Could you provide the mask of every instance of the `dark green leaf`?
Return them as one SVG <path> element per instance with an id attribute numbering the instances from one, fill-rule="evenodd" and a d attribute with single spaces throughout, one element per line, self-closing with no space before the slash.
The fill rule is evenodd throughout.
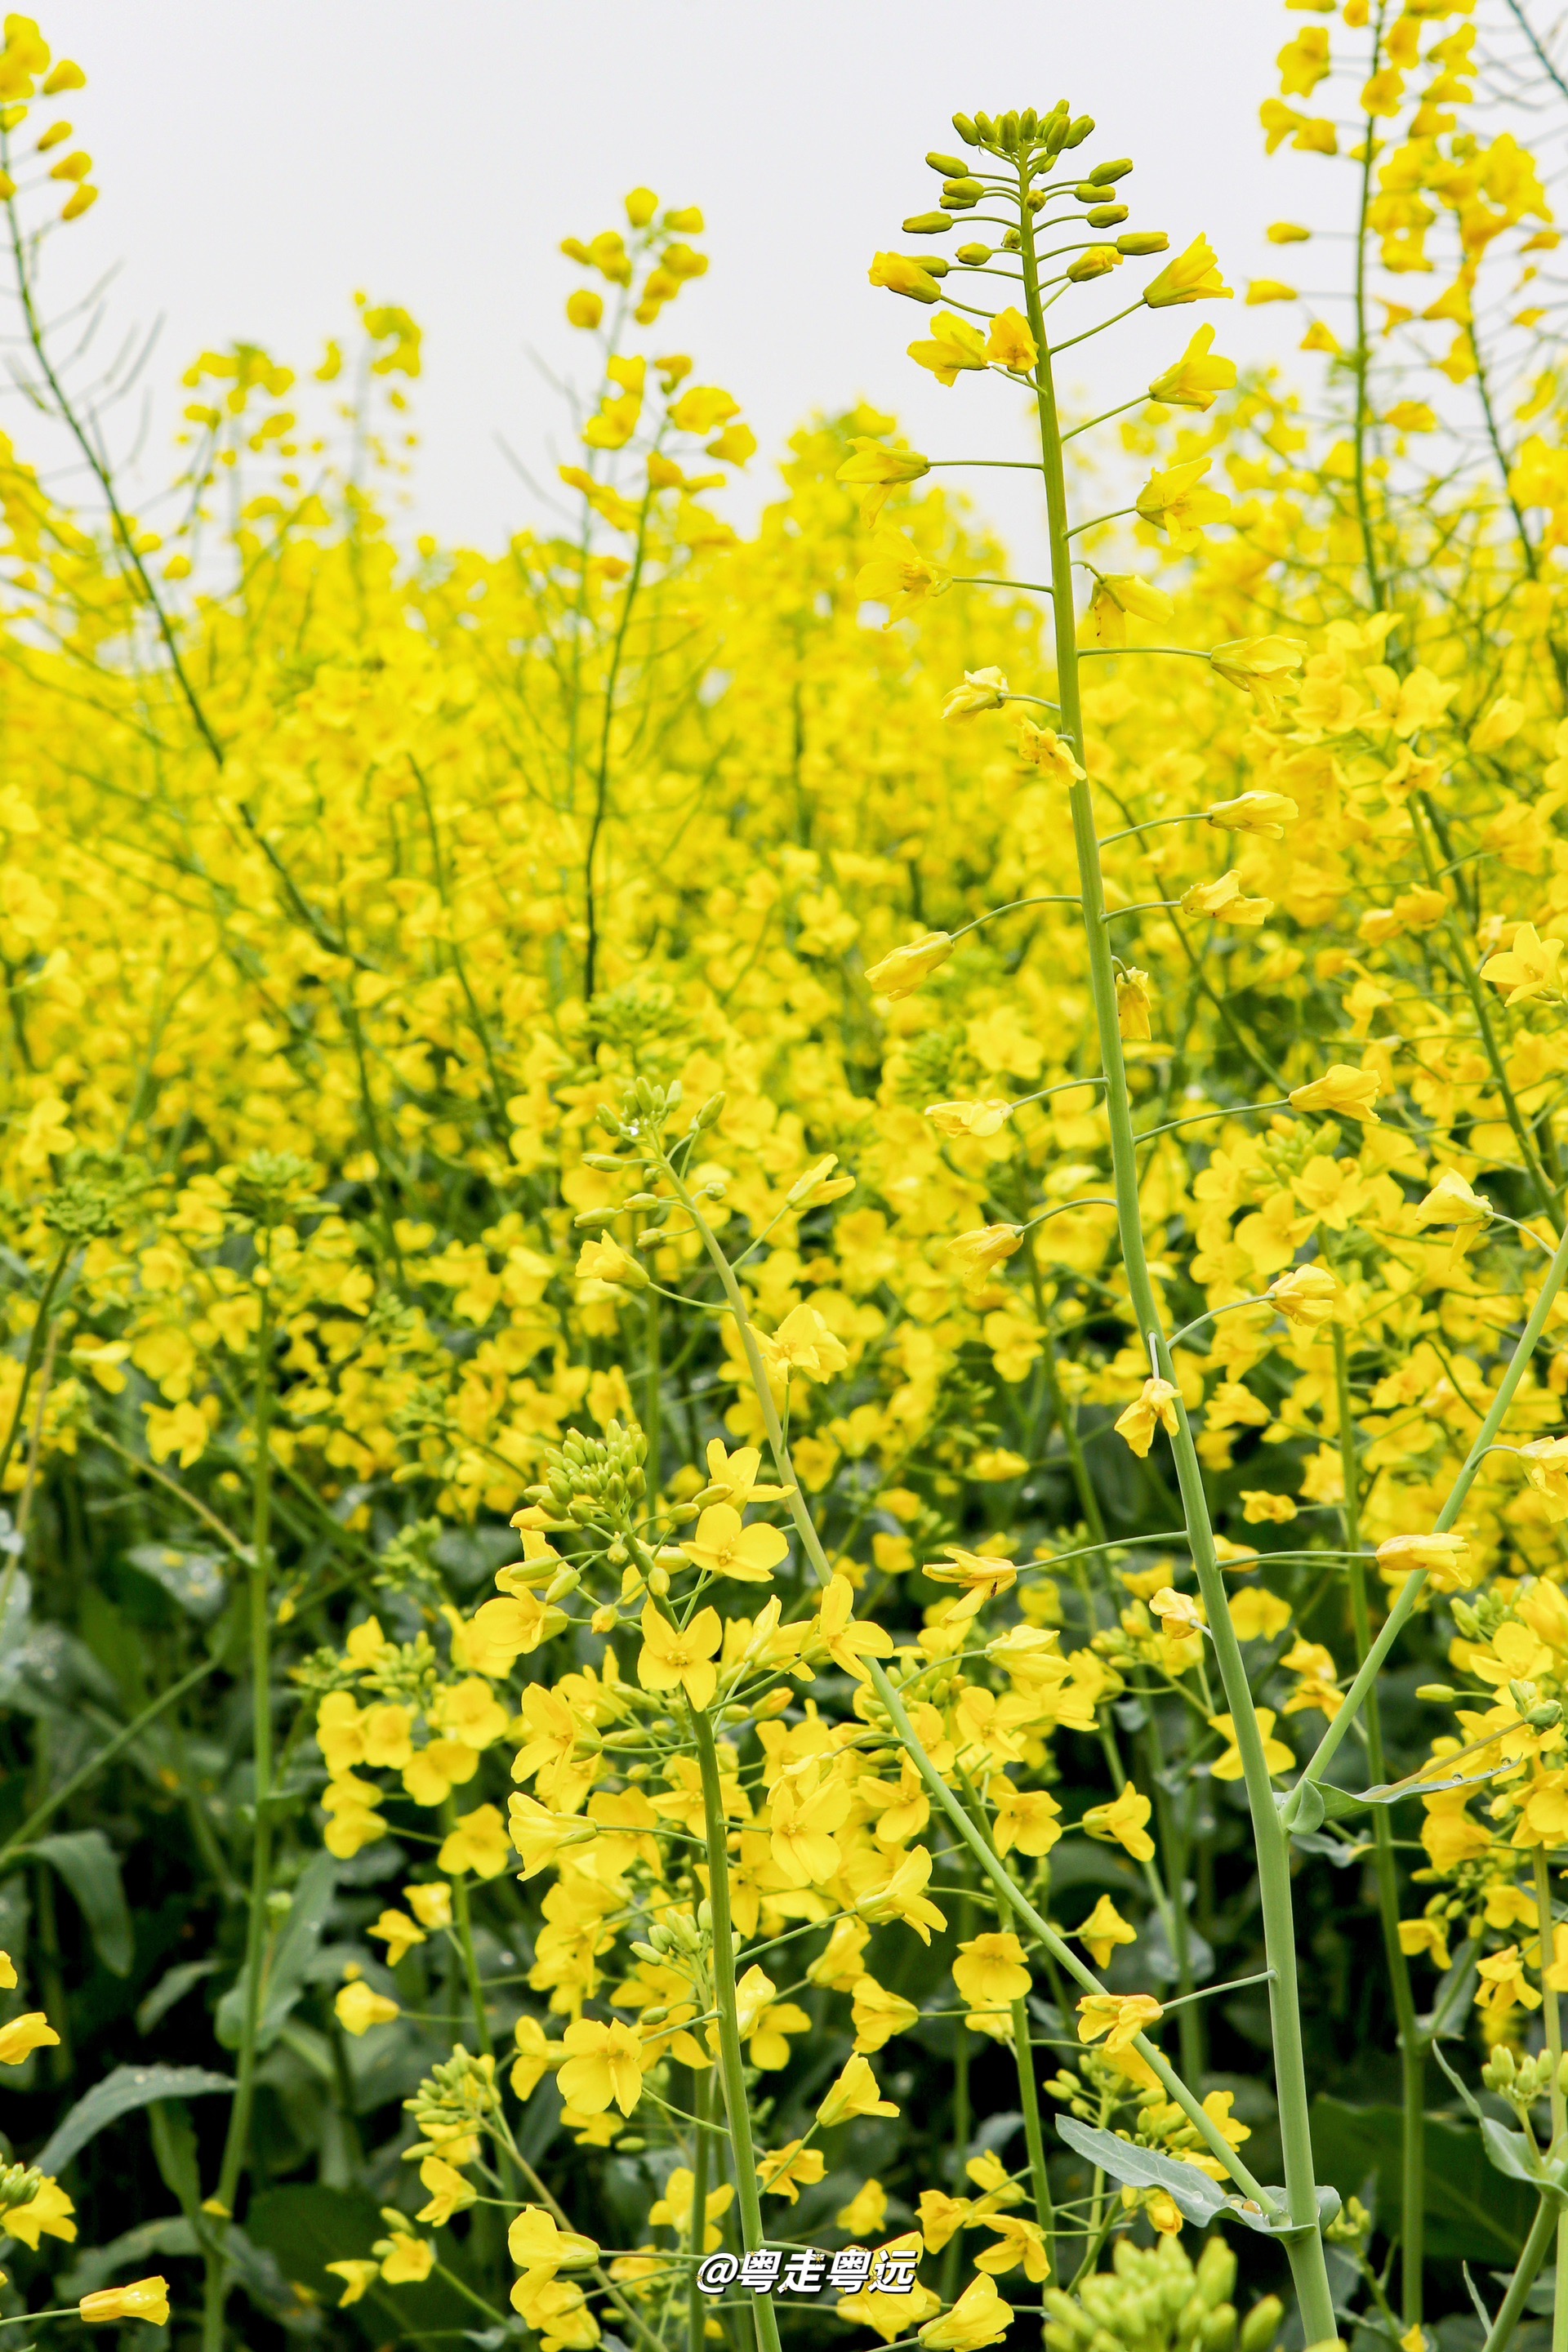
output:
<path id="1" fill-rule="evenodd" d="M 1523 2243 L 1536 2212 L 1537 2196 L 1525 2183 L 1500 2177 L 1489 2162 L 1478 2132 L 1471 2126 L 1427 2117 L 1425 2138 L 1428 2253 L 1433 2259 L 1511 2265 Z M 1397 2216 L 1402 2201 L 1403 2113 L 1393 2105 L 1357 2107 L 1330 2097 L 1319 2097 L 1312 2106 L 1313 2144 L 1319 2170 L 1348 2182 L 1360 2182 L 1369 2171 L 1376 2176 L 1379 2209 L 1386 2216 Z"/>
<path id="2" fill-rule="evenodd" d="M 198 2067 L 154 2065 L 117 2067 L 72 2107 L 41 2151 L 32 2160 L 46 2172 L 56 2176 L 104 2127 L 126 2113 L 155 2102 L 234 2090 L 233 2078 Z"/>
<path id="3" fill-rule="evenodd" d="M 1186 2218 L 1205 2226 L 1227 2207 L 1227 2199 L 1218 2184 L 1194 2167 L 1134 2146 L 1108 2131 L 1089 2126 L 1070 2117 L 1058 2117 L 1058 2129 L 1064 2141 L 1098 2168 L 1128 2186 L 1163 2189 Z"/>
<path id="4" fill-rule="evenodd" d="M 48 1861 L 67 1885 L 83 1916 L 100 1961 L 113 1975 L 128 1976 L 134 1958 L 134 1938 L 118 1859 L 102 1830 L 90 1829 L 47 1836 L 34 1841 L 30 1853 Z"/>
<path id="5" fill-rule="evenodd" d="M 295 1888 L 291 1905 L 269 1954 L 263 1979 L 264 1989 L 258 2034 L 258 2050 L 264 2052 L 271 2046 L 304 1989 L 335 1892 L 335 1866 L 331 1855 L 319 1851 L 304 1869 Z M 218 2004 L 216 2021 L 216 2039 L 226 2048 L 238 2048 L 246 2000 L 244 1971 Z"/>

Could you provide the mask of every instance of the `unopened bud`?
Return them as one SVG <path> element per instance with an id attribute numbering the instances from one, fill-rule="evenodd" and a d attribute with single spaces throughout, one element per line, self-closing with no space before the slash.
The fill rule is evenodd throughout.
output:
<path id="1" fill-rule="evenodd" d="M 964 176 L 969 167 L 961 160 L 932 150 L 926 154 L 925 161 L 929 167 L 948 178 L 959 178 Z M 966 119 L 954 117 L 954 124 L 956 129 Z"/>
<path id="2" fill-rule="evenodd" d="M 965 143 L 972 145 L 979 144 L 979 134 L 973 120 L 966 115 L 955 113 L 952 118 L 952 125 Z M 931 154 L 927 159 L 933 168 L 941 168 L 946 161 Z"/>
<path id="3" fill-rule="evenodd" d="M 946 213 L 963 212 L 973 209 L 979 200 L 978 196 L 952 194 L 944 193 L 939 201 Z"/>
<path id="4" fill-rule="evenodd" d="M 1255 2305 L 1242 2323 L 1237 2341 L 1237 2352 L 1270 2352 L 1284 2316 L 1284 2307 L 1279 2296 L 1268 2295 Z"/>
<path id="5" fill-rule="evenodd" d="M 1440 1683 L 1430 1683 L 1417 1686 L 1415 1695 L 1417 1699 L 1428 1703 L 1442 1705 L 1453 1702 L 1458 1695 L 1453 1686 Z"/>
<path id="6" fill-rule="evenodd" d="M 971 243 L 958 248 L 954 257 L 961 266 L 971 268 L 983 267 L 992 257 L 992 247 L 977 243 Z"/>
<path id="7" fill-rule="evenodd" d="M 1091 134 L 1095 127 L 1095 118 L 1084 114 L 1071 121 L 1061 143 L 1066 149 L 1076 149 Z"/>
<path id="8" fill-rule="evenodd" d="M 647 1589 L 658 1598 L 662 1599 L 668 1596 L 670 1582 L 668 1571 L 661 1566 L 656 1564 L 647 1573 Z"/>
<path id="9" fill-rule="evenodd" d="M 546 1589 L 545 1597 L 547 1604 L 556 1603 L 576 1590 L 581 1580 L 581 1571 L 575 1568 L 564 1567 L 555 1575 Z"/>
<path id="10" fill-rule="evenodd" d="M 1117 240 L 1117 250 L 1125 256 L 1135 257 L 1150 255 L 1166 250 L 1171 240 L 1165 232 L 1128 233 Z M 1088 217 L 1092 221 L 1098 217 L 1097 213 L 1091 213 Z M 1121 208 L 1124 216 L 1126 208 Z"/>
<path id="11" fill-rule="evenodd" d="M 584 1210 L 576 1213 L 573 1221 L 574 1228 L 597 1229 L 606 1227 L 614 1223 L 623 1212 L 619 1206 Z"/>
<path id="12" fill-rule="evenodd" d="M 905 218 L 901 224 L 902 233 L 909 235 L 932 236 L 948 234 L 954 224 L 946 212 L 918 214 Z"/>
<path id="13" fill-rule="evenodd" d="M 1121 205 L 1100 205 L 1090 210 L 1087 215 L 1088 225 L 1097 228 L 1103 228 L 1115 226 L 1129 216 L 1129 207 Z"/>
<path id="14" fill-rule="evenodd" d="M 1134 169 L 1133 159 L 1123 158 L 1105 162 L 1092 167 L 1088 176 L 1089 183 L 1101 187 L 1108 186 L 1123 178 Z"/>
<path id="15" fill-rule="evenodd" d="M 1546 1731 L 1556 1727 L 1563 1720 L 1563 1708 L 1560 1702 L 1553 1700 L 1543 1702 L 1527 1712 L 1524 1719 L 1529 1727 L 1537 1731 Z"/>
<path id="16" fill-rule="evenodd" d="M 985 142 L 994 142 L 996 135 L 996 126 L 993 119 L 985 112 L 977 112 L 973 120 L 981 139 Z"/>

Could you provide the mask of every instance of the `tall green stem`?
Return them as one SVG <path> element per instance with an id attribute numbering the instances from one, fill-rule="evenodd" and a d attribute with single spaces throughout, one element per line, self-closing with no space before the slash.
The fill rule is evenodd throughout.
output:
<path id="1" fill-rule="evenodd" d="M 1054 2213 L 1041 2124 L 1037 2088 L 1027 2011 L 1026 1995 L 1012 2003 L 1013 2031 L 1028 2161 L 1038 2223 L 1044 2234 L 1047 2271 L 1046 2284 L 1055 2284 L 1056 2261 Z"/>
<path id="2" fill-rule="evenodd" d="M 1374 1867 L 1381 1927 L 1394 2008 L 1401 2056 L 1403 2122 L 1401 2255 L 1403 2316 L 1406 2329 L 1422 2319 L 1424 2257 L 1426 2044 L 1417 2024 L 1408 1960 L 1399 1937 L 1399 1893 L 1391 1821 L 1387 1807 L 1373 1808 Z M 1343 1498 L 1342 1515 L 1346 1552 L 1355 1555 L 1360 1548 L 1359 1466 L 1350 1388 L 1348 1349 L 1343 1328 L 1336 1323 L 1332 1334 Z M 1349 1562 L 1350 1598 L 1358 1666 L 1369 1654 L 1371 1640 L 1365 1568 L 1362 1558 Z M 1365 1723 L 1369 1772 L 1372 1785 L 1382 1785 L 1386 1776 L 1378 1695 L 1373 1687 L 1366 1700 Z"/>
<path id="3" fill-rule="evenodd" d="M 1285 2241 L 1308 2344 L 1331 2339 L 1337 2330 L 1319 2219 L 1300 2011 L 1289 1844 L 1279 1817 L 1263 1739 L 1217 1560 L 1197 1454 L 1178 1391 L 1173 1449 L 1192 1552 L 1236 1735 L 1254 1834 L 1268 1966 L 1277 2087 L 1290 2233 Z M 1175 1388 L 1174 1371 L 1149 1271 L 1142 1231 L 1135 1150 L 1091 788 L 1081 777 L 1071 788 L 1071 807 L 1092 998 L 1101 1056 L 1122 1257 L 1140 1340 L 1154 1350 L 1157 1370 Z M 1081 770 L 1083 741 L 1069 526 L 1060 432 L 1035 248 L 1028 167 L 1019 165 L 1020 253 L 1027 316 L 1038 356 L 1035 377 L 1051 556 L 1052 614 L 1062 730 Z"/>
<path id="4" fill-rule="evenodd" d="M 693 2182 L 689 2250 L 691 2256 L 688 2284 L 689 2352 L 705 2352 L 708 2305 L 698 2279 L 698 2269 L 706 2252 L 707 2207 L 710 2137 L 711 2078 L 710 2070 L 693 2069 L 693 2111 L 696 2117 L 693 2157 Z"/>
<path id="5" fill-rule="evenodd" d="M 749 2253 L 763 2250 L 764 2234 L 739 2027 L 728 1870 L 728 1832 L 718 1757 L 710 1722 L 706 1713 L 693 1707 L 690 1717 L 701 1778 L 709 1869 L 709 1900 L 712 1930 L 712 1967 L 720 2042 L 720 2067 L 733 2156 L 743 2250 Z M 752 2294 L 752 2315 L 761 2352 L 780 2352 L 777 2318 L 770 2297 Z"/>
<path id="6" fill-rule="evenodd" d="M 231 2218 L 248 2153 L 267 1949 L 272 1854 L 271 1801 L 273 1769 L 269 1591 L 271 1495 L 270 1428 L 273 1398 L 271 1292 L 269 1283 L 262 1283 L 257 1346 L 253 1405 L 254 1455 L 248 1601 L 252 1710 L 254 1822 L 251 1879 L 244 1969 L 244 2001 L 237 2078 L 216 2199 L 220 2224 Z M 226 2284 L 221 2253 L 208 2254 L 204 2317 L 204 2352 L 220 2352 Z M 264 1245 L 262 1273 L 269 1273 Z"/>
<path id="7" fill-rule="evenodd" d="M 1552 2062 L 1550 2105 L 1553 2150 L 1561 2155 L 1568 2116 L 1568 2102 L 1561 2080 L 1563 2050 L 1559 1995 L 1549 1976 L 1554 1961 L 1554 1914 L 1545 1848 L 1537 1846 L 1532 1859 L 1541 1953 L 1545 2042 Z M 1552 2335 L 1552 2352 L 1562 2352 L 1568 2344 L 1568 2269 L 1563 2259 L 1568 2251 L 1568 2210 L 1559 2216 Z"/>
<path id="8" fill-rule="evenodd" d="M 1525 2302 L 1560 2222 L 1560 2200 L 1550 2194 L 1542 2196 L 1531 2231 L 1502 2303 L 1482 2348 L 1482 2352 L 1507 2352 L 1524 2308 Z"/>

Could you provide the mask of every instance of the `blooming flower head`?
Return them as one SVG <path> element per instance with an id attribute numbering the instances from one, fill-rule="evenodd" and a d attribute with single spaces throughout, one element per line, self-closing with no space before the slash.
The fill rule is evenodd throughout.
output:
<path id="1" fill-rule="evenodd" d="M 984 371 L 989 363 L 985 342 L 975 328 L 953 314 L 943 312 L 932 318 L 931 338 L 908 346 L 909 356 L 937 377 L 938 381 L 950 388 L 963 371 Z"/>
<path id="2" fill-rule="evenodd" d="M 566 2054 L 556 2077 L 564 2101 L 588 2114 L 603 2113 L 614 2103 L 624 2116 L 631 2114 L 640 2100 L 643 2084 L 640 2040 L 633 2027 L 621 2021 L 605 2023 L 581 2017 L 567 2025 L 563 2039 Z"/>
<path id="3" fill-rule="evenodd" d="M 868 274 L 869 282 L 874 288 L 884 289 L 928 303 L 935 303 L 941 297 L 940 283 L 925 267 L 922 260 L 893 252 L 881 252 L 875 256 Z M 837 478 L 847 478 L 841 469 Z"/>
<path id="4" fill-rule="evenodd" d="M 1292 1089 L 1288 1097 L 1291 1107 L 1299 1112 L 1332 1115 L 1352 1118 L 1369 1126 L 1382 1123 L 1373 1107 L 1383 1086 L 1380 1073 L 1335 1063 L 1321 1078 Z"/>
<path id="5" fill-rule="evenodd" d="M 924 1114 L 940 1133 L 951 1137 L 968 1135 L 983 1139 L 997 1133 L 1012 1115 L 1014 1105 L 1005 1098 L 987 1098 L 977 1100 L 959 1100 L 926 1106 Z"/>
<path id="6" fill-rule="evenodd" d="M 848 1367 L 848 1353 L 816 1308 L 803 1305 L 791 1309 L 772 1335 L 763 1335 L 759 1341 L 763 1359 L 773 1375 L 786 1381 L 795 1371 L 815 1381 L 826 1381 Z"/>
<path id="7" fill-rule="evenodd" d="M 1089 1809 L 1082 1817 L 1081 1826 L 1088 1835 L 1103 1843 L 1119 1843 L 1136 1862 L 1152 1860 L 1156 1848 L 1146 1829 L 1152 1811 L 1151 1801 L 1128 1783 L 1114 1802 Z"/>
<path id="8" fill-rule="evenodd" d="M 1408 1574 L 1426 1572 L 1439 1591 L 1460 1591 L 1469 1589 L 1479 1578 L 1482 1563 L 1471 1559 L 1469 1544 L 1463 1536 L 1452 1533 L 1407 1534 L 1386 1539 L 1377 1547 L 1376 1558 L 1381 1573 L 1402 1578 Z"/>
<path id="9" fill-rule="evenodd" d="M 1340 1288 L 1332 1273 L 1325 1265 L 1310 1265 L 1291 1268 L 1269 1286 L 1268 1295 L 1280 1315 L 1292 1324 L 1307 1329 L 1316 1328 L 1331 1320 Z"/>
<path id="10" fill-rule="evenodd" d="M 1209 656 L 1210 666 L 1220 677 L 1249 692 L 1266 719 L 1279 716 L 1280 688 L 1301 668 L 1308 649 L 1303 642 L 1274 634 L 1229 641 L 1215 647 Z"/>
<path id="11" fill-rule="evenodd" d="M 1014 2309 L 1001 2295 L 989 2273 L 982 2272 L 968 2284 L 950 2311 L 942 2317 L 927 2322 L 918 2332 L 919 2342 L 931 2352 L 981 2352 L 981 2348 L 1002 2343 L 1014 2315 Z"/>
<path id="12" fill-rule="evenodd" d="M 1181 359 L 1149 384 L 1149 398 L 1161 404 L 1204 411 L 1211 407 L 1220 393 L 1233 387 L 1237 379 L 1237 363 L 1220 355 L 1211 356 L 1215 330 L 1206 323 L 1194 333 Z"/>
<path id="13" fill-rule="evenodd" d="M 954 1237 L 947 1245 L 948 1254 L 957 1261 L 967 1281 L 981 1281 L 1020 1248 L 1025 1230 L 1022 1226 L 998 1223 L 979 1228 Z"/>
<path id="14" fill-rule="evenodd" d="M 980 1936 L 961 1943 L 952 1970 L 961 1998 L 974 2010 L 1004 2010 L 1028 1993 L 1031 1979 L 1018 1937 L 1008 1931 Z"/>
<path id="15" fill-rule="evenodd" d="M 161 2275 L 136 2280 L 121 2286 L 98 2290 L 80 2298 L 78 2314 L 82 2321 L 92 2326 L 137 2319 L 157 2326 L 165 2325 L 169 2318 L 167 2283 Z"/>
<path id="16" fill-rule="evenodd" d="M 711 1505 L 702 1512 L 693 1534 L 681 1547 L 687 1558 L 706 1572 L 741 1581 L 758 1583 L 770 1581 L 773 1571 L 788 1555 L 788 1543 L 780 1530 L 763 1522 L 743 1526 L 739 1511 L 728 1503 Z"/>
<path id="17" fill-rule="evenodd" d="M 1205 813 L 1205 821 L 1215 827 L 1283 840 L 1285 824 L 1294 822 L 1300 815 L 1299 804 L 1284 794 L 1251 790 L 1229 801 L 1215 803 Z"/>
<path id="18" fill-rule="evenodd" d="M 817 2121 L 826 2128 L 845 2122 L 872 2116 L 897 2116 L 900 2111 L 895 2104 L 883 2099 L 868 2059 L 854 2053 L 816 2107 Z"/>
<path id="19" fill-rule="evenodd" d="M 1119 1033 L 1123 1039 L 1131 1042 L 1152 1042 L 1152 1000 L 1150 974 L 1134 967 L 1130 967 L 1116 973 L 1116 985 Z"/>
<path id="20" fill-rule="evenodd" d="M 883 603 L 889 606 L 889 625 L 915 610 L 924 599 L 942 594 L 951 584 L 951 574 L 924 556 L 907 536 L 886 527 L 876 533 L 871 557 L 856 576 L 856 593 L 864 602 Z"/>
<path id="21" fill-rule="evenodd" d="M 966 672 L 962 685 L 950 689 L 944 698 L 942 709 L 943 719 L 950 721 L 968 719 L 981 712 L 1004 707 L 1009 691 L 1006 679 L 999 668 L 993 667 L 974 672 Z"/>
<path id="22" fill-rule="evenodd" d="M 1026 720 L 1020 730 L 1018 750 L 1023 759 L 1038 769 L 1046 781 L 1065 786 L 1086 780 L 1086 772 L 1074 755 L 1071 743 L 1051 729 Z"/>
<path id="23" fill-rule="evenodd" d="M 1175 1408 L 1177 1391 L 1171 1382 L 1156 1375 L 1146 1380 L 1138 1398 L 1122 1412 L 1113 1426 L 1138 1458 L 1147 1457 L 1156 1428 L 1163 1427 L 1169 1435 L 1176 1436 L 1179 1425 Z"/>
<path id="24" fill-rule="evenodd" d="M 710 1705 L 717 1687 L 717 1668 L 712 1662 L 722 1642 L 722 1625 L 715 1609 L 704 1607 L 685 1629 L 678 1630 L 650 1599 L 642 1611 L 640 1621 L 643 1645 L 637 1663 L 637 1679 L 645 1690 L 666 1692 L 682 1689 L 691 1706 L 702 1710 Z"/>
<path id="25" fill-rule="evenodd" d="M 850 444 L 855 454 L 837 467 L 835 478 L 845 484 L 865 487 L 859 516 L 864 528 L 875 529 L 888 497 L 895 488 L 921 478 L 930 471 L 930 461 L 918 452 L 889 449 L 883 444 L 865 436 L 854 436 Z M 904 259 L 900 257 L 879 257 L 879 261 L 887 258 Z"/>
<path id="26" fill-rule="evenodd" d="M 985 354 L 988 362 L 1011 373 L 1026 373 L 1036 366 L 1038 355 L 1033 334 L 1024 315 L 1014 307 L 1007 307 L 994 318 L 985 345 Z"/>
<path id="27" fill-rule="evenodd" d="M 1142 299 L 1152 309 L 1183 305 L 1202 299 L 1231 298 L 1234 290 L 1223 284 L 1216 257 L 1206 236 L 1200 234 L 1183 253 L 1173 259 L 1144 289 Z"/>
<path id="28" fill-rule="evenodd" d="M 928 975 L 946 961 L 952 952 L 953 941 L 946 931 L 927 931 L 912 941 L 895 949 L 866 971 L 867 985 L 882 996 L 896 1000 L 911 995 Z"/>
<path id="29" fill-rule="evenodd" d="M 1103 2039 L 1108 2054 L 1129 2047 L 1134 2040 L 1164 2014 L 1162 2005 L 1150 1995 L 1120 1996 L 1107 1993 L 1087 1995 L 1079 2000 L 1079 2040 L 1087 2045 Z"/>
<path id="30" fill-rule="evenodd" d="M 1098 1969 L 1104 1969 L 1109 1965 L 1115 1948 L 1137 1941 L 1136 1930 L 1122 1917 L 1110 1895 L 1102 1894 L 1091 1912 L 1074 1934 L 1089 1952 Z"/>
<path id="31" fill-rule="evenodd" d="M 334 2009 L 338 2022 L 353 2036 L 359 2038 L 373 2027 L 394 2021 L 401 2012 L 397 2002 L 374 1991 L 363 1979 L 355 1979 L 343 1986 L 336 1996 Z"/>

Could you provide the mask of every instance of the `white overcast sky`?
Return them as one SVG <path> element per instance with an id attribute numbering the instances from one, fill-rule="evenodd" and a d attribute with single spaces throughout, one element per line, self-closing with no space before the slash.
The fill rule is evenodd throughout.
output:
<path id="1" fill-rule="evenodd" d="M 111 299 L 116 330 L 162 323 L 146 414 L 120 418 L 121 439 L 142 430 L 142 494 L 167 477 L 182 369 L 199 349 L 244 337 L 303 370 L 349 320 L 353 289 L 406 305 L 426 331 L 416 417 L 423 443 L 405 526 L 493 549 L 538 511 L 497 445 L 500 436 L 540 475 L 574 452 L 542 369 L 584 369 L 587 354 L 562 315 L 576 277 L 557 246 L 620 220 L 619 198 L 639 182 L 707 214 L 711 272 L 666 316 L 658 345 L 694 352 L 700 378 L 736 392 L 763 446 L 731 514 L 745 522 L 770 485 L 769 461 L 805 415 L 865 399 L 897 413 L 920 447 L 1005 453 L 1020 422 L 1001 385 L 966 381 L 945 392 L 903 356 L 925 313 L 865 282 L 874 250 L 910 246 L 898 224 L 937 194 L 923 152 L 953 145 L 951 111 L 1069 100 L 1100 121 L 1085 159 L 1132 154 L 1132 226 L 1212 235 L 1237 300 L 1152 318 L 1087 346 L 1068 383 L 1106 404 L 1138 389 L 1205 318 L 1233 357 L 1293 356 L 1304 321 L 1284 307 L 1246 310 L 1240 297 L 1252 275 L 1288 275 L 1305 289 L 1336 284 L 1344 248 L 1270 249 L 1263 227 L 1281 216 L 1328 223 L 1348 196 L 1349 170 L 1285 154 L 1265 161 L 1256 110 L 1277 87 L 1272 59 L 1301 20 L 1262 0 L 68 0 L 39 11 L 42 31 L 90 77 L 68 108 L 103 194 L 94 212 L 53 243 L 48 268 L 58 294 L 118 265 Z M 977 500 L 1022 550 L 1034 534 L 994 475 L 973 476 Z M 5 422 L 27 455 L 37 433 L 14 402 Z M 1081 298 L 1085 320 L 1112 302 L 1096 288 Z"/>

